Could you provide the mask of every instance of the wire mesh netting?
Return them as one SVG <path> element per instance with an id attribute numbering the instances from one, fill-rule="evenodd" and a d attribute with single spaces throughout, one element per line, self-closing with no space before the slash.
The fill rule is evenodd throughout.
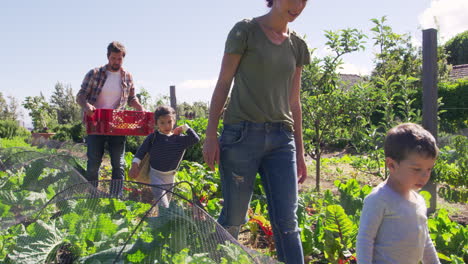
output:
<path id="1" fill-rule="evenodd" d="M 0 250 L 6 253 L 3 257 L 0 253 L 0 263 L 278 263 L 273 259 L 242 246 L 207 213 L 196 204 L 196 195 L 188 183 L 182 182 L 171 185 L 152 185 L 128 181 L 102 180 L 98 182 L 88 182 L 84 177 L 86 161 L 83 145 L 62 144 L 47 142 L 47 151 L 16 148 L 0 149 Z M 162 206 L 159 198 L 153 195 L 156 189 L 173 196 L 168 206 Z M 116 197 L 110 194 L 109 190 L 123 185 L 123 194 Z"/>

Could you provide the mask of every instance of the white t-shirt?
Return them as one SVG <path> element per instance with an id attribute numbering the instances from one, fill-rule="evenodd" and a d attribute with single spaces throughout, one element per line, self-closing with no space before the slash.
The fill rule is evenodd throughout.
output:
<path id="1" fill-rule="evenodd" d="M 426 211 L 427 211 L 424 198 L 415 191 L 411 191 L 411 196 L 413 196 L 415 201 L 410 201 L 406 199 L 392 189 L 384 182 L 375 187 L 369 195 L 365 198 L 363 210 L 361 216 L 356 248 L 357 248 L 357 263 L 362 264 L 370 263 L 377 264 L 387 263 L 410 264 L 417 264 L 420 260 L 424 264 L 436 264 L 440 263 L 434 246 L 428 232 Z"/>
<path id="2" fill-rule="evenodd" d="M 116 72 L 106 71 L 107 76 L 106 81 L 103 86 L 98 98 L 94 106 L 99 109 L 101 108 L 108 109 L 115 109 L 119 105 L 122 94 L 121 82 L 122 82 L 121 76 L 121 72 L 119 71 Z"/>

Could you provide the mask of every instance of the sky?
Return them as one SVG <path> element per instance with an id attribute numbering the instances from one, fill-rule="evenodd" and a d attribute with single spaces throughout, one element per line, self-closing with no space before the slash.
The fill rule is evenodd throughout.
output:
<path id="1" fill-rule="evenodd" d="M 128 48 L 123 67 L 133 74 L 137 92 L 143 87 L 155 98 L 169 95 L 169 85 L 175 85 L 178 103 L 200 101 L 209 102 L 218 76 L 227 33 L 237 21 L 262 15 L 269 12 L 264 0 L 239 0 L 233 1 L 219 0 L 181 1 L 140 0 L 133 1 L 115 0 L 88 0 L 74 1 L 52 0 L 17 0 L 2 2 L 0 10 L 0 76 L 1 80 L 0 91 L 4 97 L 11 95 L 23 103 L 25 96 L 36 96 L 42 93 L 49 99 L 57 82 L 69 85 L 77 92 L 86 73 L 89 69 L 107 64 L 106 47 L 113 39 L 121 42 Z M 374 56 L 372 35 L 369 29 L 374 26 L 370 19 L 386 16 L 388 25 L 392 27 L 394 32 L 411 34 L 415 44 L 421 45 L 422 29 L 433 28 L 439 29 L 439 42 L 443 43 L 458 33 L 468 30 L 468 0 L 357 0 L 353 1 L 337 0 L 309 0 L 301 16 L 289 25 L 291 29 L 306 37 L 309 48 L 317 49 L 316 55 L 323 58 L 326 54 L 324 31 L 351 28 L 357 28 L 369 36 L 365 51 L 345 56 L 342 73 L 367 75 L 373 67 L 372 60 Z M 30 122 L 27 111 L 23 109 L 24 121 Z"/>

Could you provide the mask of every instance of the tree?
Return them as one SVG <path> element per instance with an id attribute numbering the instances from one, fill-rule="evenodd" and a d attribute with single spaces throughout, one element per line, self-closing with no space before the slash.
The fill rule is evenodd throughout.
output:
<path id="1" fill-rule="evenodd" d="M 375 68 L 372 75 L 378 77 L 387 79 L 391 76 L 403 74 L 411 76 L 419 76 L 421 71 L 422 63 L 422 58 L 418 52 L 417 48 L 411 43 L 411 37 L 407 34 L 398 34 L 394 32 L 391 27 L 386 24 L 387 20 L 385 16 L 380 19 L 370 19 L 376 25 L 371 30 L 374 34 L 374 46 L 376 46 L 379 52 L 375 56 Z"/>
<path id="2" fill-rule="evenodd" d="M 6 97 L 8 98 L 9 102 L 4 98 L 2 93 L 0 91 L 0 120 L 9 120 L 18 121 L 19 119 L 22 115 L 20 109 L 19 111 L 19 106 L 18 102 L 16 98 L 12 96 L 10 96 Z"/>
<path id="3" fill-rule="evenodd" d="M 458 34 L 452 38 L 448 41 L 447 42 L 444 47 L 446 52 L 448 53 L 448 63 L 453 65 L 468 64 L 468 30 Z"/>
<path id="4" fill-rule="evenodd" d="M 177 109 L 178 113 L 180 116 L 184 116 L 189 119 L 201 118 L 205 118 L 207 117 L 208 109 L 208 104 L 204 102 L 199 101 L 197 102 L 192 103 L 194 104 L 190 104 L 186 102 L 182 102 L 181 104 L 178 104 Z"/>
<path id="5" fill-rule="evenodd" d="M 24 103 L 23 101 L 23 106 L 30 111 L 29 114 L 32 119 L 33 125 L 35 131 L 46 131 L 50 127 L 57 125 L 57 113 L 54 107 L 47 102 L 43 94 L 41 92 L 40 96 L 30 96 L 26 97 Z"/>
<path id="6" fill-rule="evenodd" d="M 306 153 L 316 161 L 316 190 L 320 191 L 320 165 L 325 143 L 332 143 L 349 136 L 348 130 L 346 124 L 351 118 L 348 114 L 354 113 L 347 110 L 353 108 L 348 105 L 349 100 L 347 100 L 348 94 L 352 92 L 339 89 L 339 79 L 337 70 L 342 63 L 341 57 L 345 54 L 364 49 L 363 43 L 366 36 L 356 29 L 346 29 L 335 32 L 326 31 L 327 45 L 335 54 L 327 56 L 322 59 L 316 58 L 312 60 L 311 64 L 304 66 L 301 83 L 302 83 L 302 92 L 301 97 L 303 112 L 304 135 L 305 149 Z"/>
<path id="7" fill-rule="evenodd" d="M 374 45 L 379 52 L 375 54 L 375 60 L 374 58 L 375 67 L 371 77 L 380 77 L 386 79 L 392 76 L 402 75 L 419 78 L 422 73 L 422 49 L 417 47 L 413 44 L 411 36 L 408 34 L 398 34 L 394 32 L 390 26 L 386 24 L 387 20 L 384 15 L 381 19 L 370 19 L 376 25 L 371 30 L 374 34 L 373 39 L 375 40 Z M 438 51 L 438 80 L 446 80 L 448 77 L 448 73 L 449 69 L 447 63 L 447 55 L 442 46 L 439 46 Z"/>
<path id="8" fill-rule="evenodd" d="M 145 111 L 151 111 L 155 109 L 155 108 L 151 101 L 152 99 L 150 94 L 143 86 L 140 90 L 140 93 L 137 93 L 136 96 L 138 99 L 141 105 L 144 107 Z"/>
<path id="9" fill-rule="evenodd" d="M 193 103 L 193 111 L 195 115 L 196 118 L 207 118 L 208 114 L 208 110 L 209 106 L 207 102 L 198 101 Z"/>
<path id="10" fill-rule="evenodd" d="M 56 82 L 55 89 L 51 97 L 50 104 L 54 109 L 56 113 L 57 119 L 58 124 L 68 124 L 76 122 L 81 119 L 81 111 L 79 105 L 75 101 L 75 97 L 71 85 L 65 85 L 60 82 Z"/>

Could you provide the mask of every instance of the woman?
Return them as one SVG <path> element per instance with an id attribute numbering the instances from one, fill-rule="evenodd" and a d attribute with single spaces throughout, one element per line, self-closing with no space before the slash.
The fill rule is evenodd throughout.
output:
<path id="1" fill-rule="evenodd" d="M 302 115 L 300 103 L 300 87 L 302 66 L 310 62 L 310 55 L 305 42 L 288 28 L 288 23 L 293 22 L 301 13 L 306 5 L 307 0 L 266 0 L 271 11 L 262 16 L 238 22 L 230 32 L 227 39 L 219 77 L 211 100 L 209 120 L 203 150 L 204 160 L 210 168 L 214 170 L 214 162 L 218 163 L 221 175 L 224 204 L 218 222 L 237 238 L 241 225 L 247 222 L 246 214 L 251 198 L 257 172 L 261 175 L 262 183 L 266 193 L 270 217 L 275 239 L 278 259 L 287 263 L 303 263 L 303 254 L 296 214 L 298 182 L 303 183 L 307 176 L 302 137 Z M 234 78 L 234 84 L 228 106 L 224 114 L 224 126 L 219 144 L 216 133 L 220 117 Z"/>

